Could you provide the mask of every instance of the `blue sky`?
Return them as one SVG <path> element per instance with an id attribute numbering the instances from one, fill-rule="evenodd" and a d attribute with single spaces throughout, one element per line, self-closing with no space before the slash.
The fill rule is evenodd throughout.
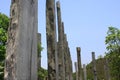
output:
<path id="1" fill-rule="evenodd" d="M 104 55 L 105 50 L 106 52 L 105 43 L 105 37 L 109 26 L 113 26 L 119 28 L 120 30 L 120 4 L 119 6 L 120 0 L 60 0 L 61 4 L 62 16 L 62 21 L 64 22 L 65 28 L 65 33 L 67 34 L 67 38 L 68 40 L 72 58 L 73 63 L 77 60 L 76 51 L 76 47 L 81 47 L 82 51 L 81 52 L 82 59 L 82 63 L 85 64 L 89 63 L 91 60 L 91 53 L 93 50 L 96 54 L 96 58 L 100 55 Z M 45 11 L 45 0 L 39 0 L 38 15 L 38 33 L 39 31 L 42 35 L 42 45 L 44 48 L 44 50 L 42 52 L 42 67 L 47 68 L 47 61 L 46 42 L 46 32 Z M 0 3 L 0 12 L 1 12 L 9 16 L 10 6 L 11 0 L 1 0 Z"/>

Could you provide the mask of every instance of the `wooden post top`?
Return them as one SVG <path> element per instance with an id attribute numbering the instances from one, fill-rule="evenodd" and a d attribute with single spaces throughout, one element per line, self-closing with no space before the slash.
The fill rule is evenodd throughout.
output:
<path id="1" fill-rule="evenodd" d="M 79 52 L 82 50 L 80 49 L 82 48 L 78 47 L 75 49 Z"/>

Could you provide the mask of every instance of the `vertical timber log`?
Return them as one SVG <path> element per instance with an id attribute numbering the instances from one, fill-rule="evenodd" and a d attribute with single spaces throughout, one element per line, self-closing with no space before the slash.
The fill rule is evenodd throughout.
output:
<path id="1" fill-rule="evenodd" d="M 70 58 L 70 80 L 73 80 L 73 75 L 72 77 L 73 71 L 72 64 L 72 60 Z"/>
<path id="2" fill-rule="evenodd" d="M 47 49 L 48 63 L 48 80 L 59 80 L 57 79 L 58 77 L 58 71 L 57 62 L 58 64 L 57 59 L 57 49 L 56 34 L 56 27 L 55 12 L 55 0 L 46 0 L 46 30 L 47 44 Z"/>
<path id="3" fill-rule="evenodd" d="M 68 52 L 67 43 L 66 39 L 67 41 L 66 36 L 64 33 L 64 58 L 65 62 L 64 60 L 65 68 L 65 80 L 69 80 L 69 67 L 68 64 L 69 66 L 68 59 L 68 53 L 67 55 Z"/>
<path id="4" fill-rule="evenodd" d="M 76 48 L 77 52 L 77 56 L 78 66 L 78 80 L 81 80 L 82 74 L 81 76 L 82 71 L 81 66 L 81 48 L 79 47 Z"/>
<path id="5" fill-rule="evenodd" d="M 87 65 L 83 64 L 83 68 L 84 76 L 84 80 L 87 80 L 86 68 L 86 66 Z"/>
<path id="6" fill-rule="evenodd" d="M 70 76 L 69 72 L 70 70 L 69 63 L 68 50 L 68 44 L 66 34 L 64 34 L 64 42 L 65 48 L 64 46 L 65 52 L 64 50 L 65 54 L 64 52 L 65 57 L 64 55 L 65 61 L 64 65 L 65 63 L 65 80 L 70 80 L 69 74 Z"/>
<path id="7" fill-rule="evenodd" d="M 38 18 L 38 0 L 12 0 L 12 2 L 10 12 L 10 25 L 8 31 L 8 37 L 6 53 L 5 70 L 4 80 L 37 80 L 37 36 Z"/>
<path id="8" fill-rule="evenodd" d="M 58 0 L 56 4 L 57 10 L 57 14 L 58 28 L 58 47 L 59 45 L 58 51 L 59 49 L 58 56 L 58 62 L 59 76 L 59 80 L 65 80 L 65 71 L 64 58 L 64 51 L 63 53 L 64 49 L 64 48 L 63 44 L 64 46 L 63 42 L 64 36 L 63 30 L 64 30 L 62 26 L 61 18 L 61 14 L 60 3 Z"/>
<path id="9" fill-rule="evenodd" d="M 68 61 L 68 57 L 67 52 L 68 54 L 68 49 L 67 45 L 68 45 L 67 41 L 66 34 L 64 32 L 64 23 L 62 21 L 62 26 L 63 32 L 61 32 L 65 34 L 64 35 L 63 38 L 64 36 L 63 41 L 64 51 L 63 49 L 64 56 L 64 60 L 65 72 L 65 80 L 69 80 L 69 74 L 68 70 L 69 72 Z"/>
<path id="10" fill-rule="evenodd" d="M 65 57 L 64 55 L 65 63 L 64 61 L 65 67 L 65 80 L 72 80 L 73 79 L 72 76 L 72 71 L 73 73 L 72 68 L 72 62 L 70 52 L 70 50 L 68 46 L 68 43 L 67 38 L 65 33 L 64 36 L 64 50 L 65 54 L 64 52 Z M 63 22 L 62 25 L 64 25 Z"/>
<path id="11" fill-rule="evenodd" d="M 105 80 L 107 80 L 107 76 L 106 65 L 104 63 L 104 70 Z"/>
<path id="12" fill-rule="evenodd" d="M 107 80 L 111 80 L 110 75 L 110 73 L 108 64 L 108 60 L 109 59 L 105 58 L 105 63 L 104 68 L 106 79 Z"/>
<path id="13" fill-rule="evenodd" d="M 78 67 L 77 62 L 74 63 L 75 67 L 76 75 L 76 80 L 78 80 Z"/>
<path id="14" fill-rule="evenodd" d="M 68 58 L 69 62 L 68 60 L 69 64 L 69 80 L 73 80 L 72 73 L 73 73 L 72 66 L 72 62 L 70 52 L 70 48 L 68 46 L 68 56 L 69 60 Z"/>
<path id="15" fill-rule="evenodd" d="M 93 68 L 94 80 L 97 80 L 97 76 L 96 65 L 95 56 L 95 52 L 92 52 L 92 60 Z"/>

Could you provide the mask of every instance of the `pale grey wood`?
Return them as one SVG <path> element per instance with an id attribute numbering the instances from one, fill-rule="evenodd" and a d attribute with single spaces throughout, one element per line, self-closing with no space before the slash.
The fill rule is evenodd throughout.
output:
<path id="1" fill-rule="evenodd" d="M 78 67 L 77 62 L 74 63 L 75 67 L 76 75 L 76 80 L 78 80 Z"/>
<path id="2" fill-rule="evenodd" d="M 77 56 L 78 68 L 78 80 L 82 80 L 82 75 L 81 62 L 81 48 L 79 47 L 76 48 L 77 52 Z"/>
<path id="3" fill-rule="evenodd" d="M 61 14 L 61 10 L 60 3 L 58 0 L 56 3 L 57 14 L 58 28 L 58 62 L 59 76 L 59 80 L 65 80 L 65 71 L 64 58 L 64 51 L 63 53 L 64 49 L 64 47 L 63 40 L 64 42 L 64 37 L 63 28 L 65 27 L 62 27 Z"/>
<path id="4" fill-rule="evenodd" d="M 108 60 L 109 59 L 105 58 L 105 62 L 104 69 L 105 75 L 107 80 L 111 80 L 109 68 L 108 64 Z"/>
<path id="5" fill-rule="evenodd" d="M 93 68 L 94 80 L 97 80 L 97 76 L 96 65 L 95 56 L 95 52 L 92 52 L 92 60 Z"/>
<path id="6" fill-rule="evenodd" d="M 8 36 L 7 47 L 6 54 L 5 71 L 5 77 L 4 75 L 5 80 L 37 80 L 37 38 L 38 16 L 38 0 L 12 0 L 12 2 L 10 12 L 10 24 L 8 32 Z"/>
<path id="7" fill-rule="evenodd" d="M 87 80 L 87 72 L 86 74 L 87 70 L 86 72 L 86 66 L 87 65 L 83 64 L 83 68 L 84 76 L 84 80 Z"/>

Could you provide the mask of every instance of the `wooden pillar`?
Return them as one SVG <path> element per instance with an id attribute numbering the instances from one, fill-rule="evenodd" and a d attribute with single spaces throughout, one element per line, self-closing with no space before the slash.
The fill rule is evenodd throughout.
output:
<path id="1" fill-rule="evenodd" d="M 75 67 L 76 75 L 76 80 L 78 80 L 78 67 L 77 62 L 74 63 Z"/>
<path id="2" fill-rule="evenodd" d="M 57 49 L 56 34 L 56 27 L 55 12 L 55 0 L 46 0 L 46 30 L 47 44 L 47 49 L 48 63 L 48 80 L 57 80 L 58 78 L 58 70 L 57 67 L 58 69 L 57 65 L 58 61 L 57 63 Z"/>
<path id="3" fill-rule="evenodd" d="M 82 74 L 81 76 L 82 71 L 81 66 L 81 48 L 79 47 L 76 48 L 77 52 L 77 56 L 78 66 L 78 80 L 81 80 Z"/>
<path id="4" fill-rule="evenodd" d="M 95 56 L 95 52 L 92 52 L 92 60 L 93 68 L 94 80 L 97 80 L 97 76 L 96 65 Z"/>
<path id="5" fill-rule="evenodd" d="M 111 80 L 110 75 L 110 73 L 108 64 L 108 60 L 109 59 L 105 58 L 105 62 L 104 69 L 105 75 L 107 80 Z"/>
<path id="6" fill-rule="evenodd" d="M 66 34 L 64 34 L 64 57 L 65 63 L 64 61 L 65 67 L 65 80 L 69 80 L 69 63 L 68 50 L 68 44 Z"/>
<path id="7" fill-rule="evenodd" d="M 69 71 L 69 80 L 73 80 L 72 73 L 73 73 L 72 66 L 72 62 L 70 52 L 70 48 L 68 46 L 68 55 L 69 61 L 68 59 Z"/>
<path id="8" fill-rule="evenodd" d="M 87 65 L 83 64 L 83 68 L 84 76 L 84 80 L 87 80 L 86 68 L 86 66 Z"/>
<path id="9" fill-rule="evenodd" d="M 6 53 L 5 70 L 4 80 L 37 80 L 37 38 L 38 16 L 38 0 L 11 0 L 12 2 L 10 12 L 10 24 L 8 32 L 8 37 Z"/>
<path id="10" fill-rule="evenodd" d="M 69 48 L 67 38 L 65 33 L 64 36 L 64 44 L 65 48 L 64 46 L 65 51 L 64 49 L 65 54 L 64 52 L 65 57 L 64 55 L 65 63 L 64 62 L 65 65 L 65 80 L 72 80 L 73 79 L 72 74 L 73 70 L 72 69 L 72 62 L 70 53 L 70 49 Z"/>
<path id="11" fill-rule="evenodd" d="M 65 80 L 65 71 L 64 58 L 64 53 L 63 50 L 64 52 L 64 47 L 63 40 L 64 42 L 64 37 L 63 28 L 65 27 L 62 27 L 61 14 L 60 3 L 58 0 L 56 4 L 57 10 L 57 14 L 58 28 L 58 62 L 59 76 L 59 80 Z"/>

